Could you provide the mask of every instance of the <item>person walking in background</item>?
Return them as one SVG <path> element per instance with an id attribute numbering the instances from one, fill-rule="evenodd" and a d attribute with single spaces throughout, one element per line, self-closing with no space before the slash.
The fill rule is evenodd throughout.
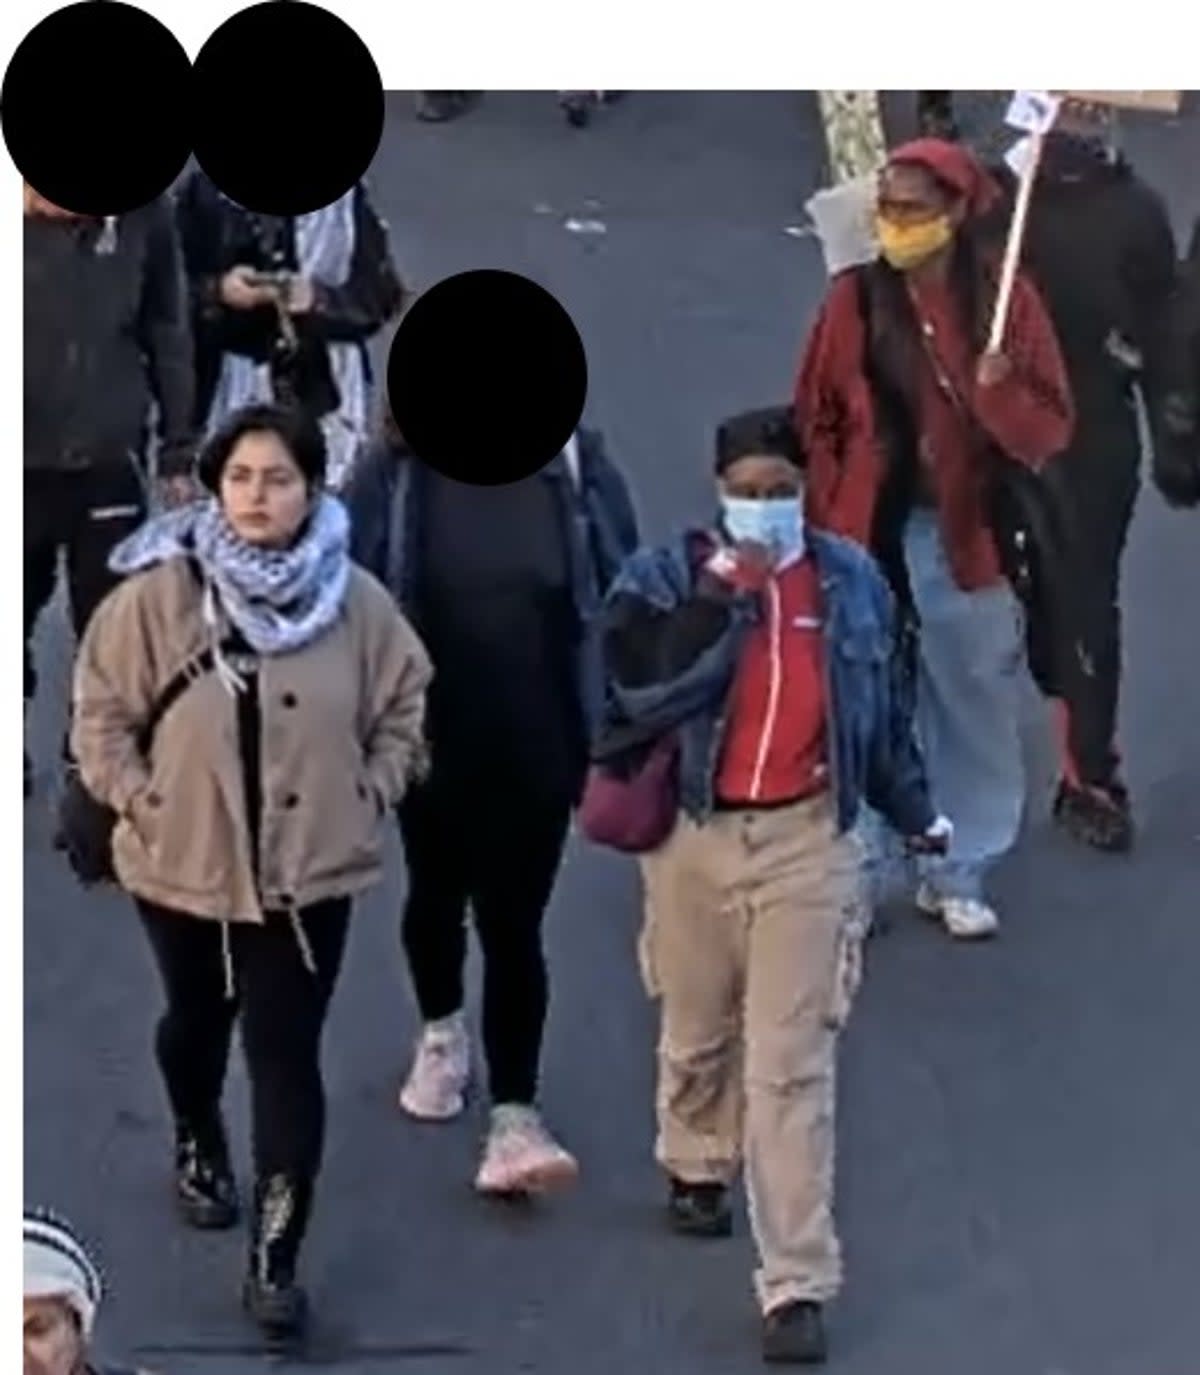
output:
<path id="1" fill-rule="evenodd" d="M 1004 461 L 1039 469 L 1070 442 L 1073 424 L 1071 391 L 1053 328 L 1033 284 L 1018 275 L 1001 352 L 985 350 L 995 292 L 993 270 L 977 244 L 977 222 L 994 204 L 998 190 L 971 153 L 958 144 L 924 139 L 895 149 L 880 180 L 878 208 L 879 261 L 835 279 L 808 341 L 795 392 L 797 423 L 809 462 L 809 514 L 814 526 L 854 538 L 878 556 L 903 607 L 919 621 L 918 718 L 936 804 L 956 820 L 950 855 L 926 861 L 917 904 L 959 938 L 987 937 L 997 929 L 997 915 L 984 899 L 983 876 L 1016 840 L 1026 790 L 1019 734 L 1019 685 L 1023 659 L 1021 609 L 1004 575 L 986 498 L 990 463 Z"/>
<path id="2" fill-rule="evenodd" d="M 324 438 L 309 417 L 271 407 L 252 407 L 232 417 L 201 454 L 199 472 L 212 497 L 150 521 L 113 552 L 113 567 L 127 579 L 97 611 L 83 640 L 76 667 L 73 742 L 86 788 L 117 814 L 112 856 L 120 885 L 135 898 L 167 999 L 156 1047 L 176 1127 L 176 1194 L 185 1220 L 199 1228 L 232 1227 L 240 1211 L 220 1109 L 233 1024 L 239 1014 L 250 1081 L 255 1163 L 254 1213 L 245 1294 L 246 1307 L 272 1340 L 297 1336 L 304 1327 L 306 1302 L 295 1276 L 323 1147 L 325 1106 L 320 1067 L 320 1038 L 343 955 L 353 898 L 381 877 L 381 820 L 403 796 L 420 761 L 428 658 L 385 590 L 349 562 L 346 510 L 325 492 Z"/>
<path id="3" fill-rule="evenodd" d="M 565 452 L 535 476 L 501 487 L 473 487 L 442 477 L 413 456 L 389 416 L 382 441 L 363 458 L 347 491 L 355 556 L 386 583 L 429 647 L 435 670 L 428 709 L 433 772 L 404 802 L 400 816 L 410 882 L 402 935 L 424 1028 L 399 1101 L 406 1112 L 421 1120 L 444 1121 L 461 1114 L 470 1071 L 470 1046 L 463 1007 L 467 909 L 471 910 L 483 953 L 483 1044 L 493 1107 L 476 1187 L 489 1195 L 533 1192 L 574 1179 L 577 1162 L 551 1135 L 536 1109 L 539 1067 L 549 993 L 541 927 L 586 769 L 589 738 L 599 714 L 602 685 L 593 622 L 603 590 L 637 540 L 636 520 L 624 482 L 593 432 L 580 429 Z"/>
<path id="4" fill-rule="evenodd" d="M 1081 842 L 1105 851 L 1127 851 L 1134 842 L 1134 821 L 1117 742 L 1122 652 L 1120 598 L 1121 563 L 1139 492 L 1142 444 L 1137 393 L 1139 388 L 1153 410 L 1166 389 L 1167 325 L 1177 263 L 1174 237 L 1164 202 L 1111 147 L 1105 135 L 1105 115 L 1097 108 L 1065 100 L 1057 124 L 1046 139 L 1028 216 L 1023 262 L 1044 301 L 1060 343 L 1075 404 L 1076 425 L 1070 443 L 1047 470 L 1046 479 L 1071 517 L 1070 604 L 1073 612 L 1061 650 L 1061 775 L 1053 811 L 1064 828 Z M 1004 166 L 996 174 L 1008 194 L 993 224 L 998 254 L 1009 223 L 1017 178 Z"/>
<path id="5" fill-rule="evenodd" d="M 36 692 L 37 678 L 32 642 L 39 616 L 53 597 L 60 555 L 65 555 L 69 610 L 75 635 L 81 636 L 93 611 L 117 580 L 107 564 L 111 549 L 143 520 L 147 507 L 147 442 L 157 440 L 157 471 L 172 498 L 185 493 L 194 458 L 191 429 L 193 392 L 192 349 L 180 252 L 169 205 L 162 199 L 129 214 L 104 220 L 63 211 L 26 186 L 24 196 L 24 691 L 26 713 Z M 32 791 L 33 763 L 25 753 L 25 794 Z M 157 433 L 150 432 L 153 406 Z"/>
<path id="6" fill-rule="evenodd" d="M 23 1220 L 24 1313 L 23 1318 L 23 1375 L 139 1375 L 134 1371 L 96 1364 L 91 1353 L 96 1316 L 104 1294 L 99 1270 L 72 1226 L 47 1210 L 25 1209 Z"/>
<path id="7" fill-rule="evenodd" d="M 724 1236 L 730 1229 L 728 1190 L 744 1157 L 751 1224 L 760 1261 L 756 1279 L 767 1361 L 805 1364 L 826 1356 L 822 1309 L 841 1285 L 841 1257 L 833 1221 L 835 1050 L 858 982 L 864 926 L 857 845 L 850 834 L 862 800 L 870 801 L 918 848 L 942 848 L 951 828 L 934 813 L 905 695 L 897 689 L 891 595 L 869 556 L 849 542 L 807 528 L 802 460 L 786 410 L 734 416 L 718 432 L 716 466 L 721 514 L 716 530 L 697 529 L 630 558 L 611 589 L 604 618 L 604 644 L 612 704 L 608 730 L 645 751 L 672 737 L 678 750 L 678 818 L 666 842 L 642 857 L 646 915 L 639 949 L 647 989 L 660 1003 L 657 1157 L 669 1178 L 669 1219 L 678 1232 Z"/>
<path id="8" fill-rule="evenodd" d="M 251 403 L 273 401 L 297 406 L 321 423 L 329 456 L 328 483 L 336 491 L 368 436 L 373 384 L 367 344 L 400 310 L 406 296 L 392 261 L 387 232 L 362 184 L 330 205 L 305 216 L 275 217 L 250 213 L 224 196 L 201 170 L 185 181 L 177 198 L 177 213 L 189 282 L 197 353 L 197 425 L 211 437 L 232 413 Z"/>

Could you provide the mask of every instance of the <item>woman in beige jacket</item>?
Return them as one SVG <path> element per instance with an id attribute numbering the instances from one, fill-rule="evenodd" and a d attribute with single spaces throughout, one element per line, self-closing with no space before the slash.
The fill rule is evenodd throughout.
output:
<path id="1" fill-rule="evenodd" d="M 137 902 L 167 997 L 156 1048 L 177 1128 L 176 1190 L 185 1219 L 202 1229 L 234 1226 L 239 1207 L 219 1108 L 233 1024 L 239 1011 L 251 1087 L 256 1181 L 246 1305 L 270 1339 L 298 1337 L 308 1305 L 294 1278 L 322 1149 L 325 1106 L 318 1058 L 322 1028 L 344 949 L 352 900 L 381 874 L 381 823 L 420 765 L 429 664 L 424 649 L 386 590 L 348 560 L 348 518 L 340 502 L 324 493 L 325 442 L 311 423 L 271 406 L 256 406 L 236 414 L 200 457 L 200 478 L 214 497 L 153 519 L 115 550 L 112 567 L 127 578 L 99 608 L 81 644 L 75 676 L 73 745 L 85 785 L 117 813 L 112 855 L 119 881 Z"/>

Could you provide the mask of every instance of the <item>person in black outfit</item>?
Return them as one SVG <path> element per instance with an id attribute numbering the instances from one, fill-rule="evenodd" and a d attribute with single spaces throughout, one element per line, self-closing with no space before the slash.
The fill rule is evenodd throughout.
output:
<path id="1" fill-rule="evenodd" d="M 117 814 L 111 853 L 120 885 L 134 897 L 161 977 L 166 1003 L 155 1046 L 176 1127 L 176 1194 L 185 1221 L 199 1228 L 230 1227 L 239 1213 L 221 1113 L 221 1098 L 234 1022 L 239 1019 L 250 1079 L 256 1182 L 245 1303 L 269 1339 L 292 1337 L 303 1329 L 307 1304 L 295 1276 L 322 1153 L 326 1109 L 319 1061 L 322 1031 L 344 950 L 352 900 L 382 876 L 381 819 L 402 798 L 420 756 L 428 660 L 385 589 L 349 562 L 346 509 L 323 488 L 326 450 L 318 427 L 297 412 L 260 406 L 236 415 L 201 455 L 200 476 L 214 497 L 150 521 L 114 551 L 113 565 L 128 577 L 96 612 L 81 645 L 76 673 L 73 743 L 87 790 Z"/>
<path id="2" fill-rule="evenodd" d="M 109 553 L 144 518 L 147 504 L 147 441 L 158 440 L 157 470 L 173 497 L 183 494 L 192 465 L 192 350 L 179 248 L 168 204 L 160 200 L 127 215 L 101 220 L 63 211 L 26 186 L 24 230 L 24 697 L 27 711 L 38 685 L 32 640 L 38 618 L 53 596 L 60 556 L 65 554 L 69 610 L 75 635 L 81 636 L 94 610 L 116 581 L 107 564 Z M 32 792 L 33 765 L 25 754 L 25 792 Z"/>
<path id="3" fill-rule="evenodd" d="M 340 488 L 354 457 L 367 440 L 373 383 L 367 343 L 402 307 L 406 295 L 392 261 L 386 229 L 362 184 L 334 203 L 306 216 L 276 217 L 251 213 L 224 196 L 202 171 L 187 177 L 177 196 L 177 214 L 190 289 L 197 358 L 196 425 L 211 436 L 233 412 L 250 403 L 272 401 L 298 406 L 322 425 L 329 457 L 327 483 Z"/>
<path id="4" fill-rule="evenodd" d="M 1161 392 L 1166 355 L 1164 329 L 1176 268 L 1174 239 L 1164 203 L 1106 140 L 1096 111 L 1066 101 L 1056 130 L 1048 137 L 1030 208 L 1024 264 L 1039 288 L 1057 332 L 1075 400 L 1077 421 L 1071 445 L 1048 469 L 1046 478 L 1071 522 L 1070 637 L 1076 649 L 1062 648 L 1062 773 L 1054 814 L 1071 835 L 1100 850 L 1123 851 L 1134 843 L 1134 821 L 1116 742 L 1121 668 L 1120 567 L 1140 485 L 1141 436 L 1136 390 L 1151 399 Z M 1006 167 L 997 172 L 1012 195 L 1016 179 Z M 993 227 L 998 239 L 1007 226 L 1006 214 Z"/>
<path id="5" fill-rule="evenodd" d="M 1180 509 L 1200 506 L 1200 217 L 1193 228 L 1189 253 L 1181 267 L 1171 318 L 1171 326 L 1164 367 L 1164 381 L 1159 395 L 1151 399 L 1155 441 L 1154 481 L 1169 504 Z"/>
<path id="6" fill-rule="evenodd" d="M 547 1131 L 534 1107 L 548 994 L 541 930 L 575 805 L 579 799 L 603 694 L 598 647 L 589 631 L 606 585 L 637 541 L 636 523 L 625 484 L 591 431 L 579 431 L 564 454 L 530 479 L 500 487 L 475 488 L 441 477 L 411 456 L 394 426 L 357 468 L 348 491 L 355 557 L 386 581 L 427 644 L 435 668 L 428 709 L 432 775 L 408 796 L 400 815 L 410 878 L 402 934 L 424 1027 L 400 1104 L 422 1120 L 447 1120 L 462 1112 L 471 1059 L 463 1010 L 467 907 L 471 907 L 484 956 L 483 1036 L 493 1105 L 491 1129 L 476 1183 L 482 1193 L 531 1192 L 572 1180 L 577 1164 Z"/>

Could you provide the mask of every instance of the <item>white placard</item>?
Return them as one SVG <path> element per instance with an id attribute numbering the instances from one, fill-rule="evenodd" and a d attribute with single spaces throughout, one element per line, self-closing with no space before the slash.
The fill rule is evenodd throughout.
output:
<path id="1" fill-rule="evenodd" d="M 1023 177 L 1026 171 L 1029 160 L 1033 153 L 1033 136 L 1027 136 L 1022 138 L 1009 149 L 1005 156 L 1004 160 L 1014 175 L 1019 179 Z"/>
<path id="2" fill-rule="evenodd" d="M 1062 99 L 1044 91 L 1016 91 L 1005 118 L 1007 124 L 1026 133 L 1044 135 L 1050 132 L 1057 119 Z"/>

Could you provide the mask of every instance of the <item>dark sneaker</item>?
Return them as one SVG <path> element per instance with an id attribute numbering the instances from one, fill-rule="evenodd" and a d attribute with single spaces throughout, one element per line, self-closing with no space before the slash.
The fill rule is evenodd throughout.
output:
<path id="1" fill-rule="evenodd" d="M 671 1178 L 667 1209 L 669 1222 L 673 1230 L 682 1235 L 721 1238 L 730 1236 L 732 1232 L 732 1216 L 727 1187 L 719 1183 L 689 1183 Z"/>
<path id="2" fill-rule="evenodd" d="M 1080 842 L 1100 851 L 1110 853 L 1127 853 L 1132 850 L 1135 838 L 1135 828 L 1128 792 L 1121 784 L 1114 784 L 1105 789 L 1072 785 L 1062 781 L 1059 786 L 1054 805 L 1054 817 L 1067 833 Z"/>
<path id="3" fill-rule="evenodd" d="M 571 92 L 563 95 L 560 102 L 568 124 L 575 128 L 584 128 L 590 123 L 593 107 L 593 96 L 589 93 L 581 93 Z"/>
<path id="4" fill-rule="evenodd" d="M 199 1230 L 226 1230 L 238 1224 L 240 1209 L 237 1188 L 229 1162 L 223 1129 L 214 1127 L 202 1133 L 181 1125 L 177 1130 L 175 1185 L 179 1210 L 187 1224 Z"/>
<path id="5" fill-rule="evenodd" d="M 827 1358 L 827 1345 L 821 1305 L 808 1301 L 799 1301 L 782 1306 L 767 1314 L 763 1322 L 763 1360 L 769 1364 L 823 1364 Z"/>
<path id="6" fill-rule="evenodd" d="M 420 121 L 430 123 L 444 123 L 459 117 L 467 111 L 470 103 L 468 92 L 418 92 L 416 102 L 416 115 Z"/>

